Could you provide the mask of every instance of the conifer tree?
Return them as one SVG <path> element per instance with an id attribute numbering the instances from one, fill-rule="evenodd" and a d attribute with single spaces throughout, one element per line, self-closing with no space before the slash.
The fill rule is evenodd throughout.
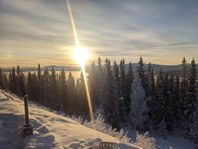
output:
<path id="1" fill-rule="evenodd" d="M 196 146 L 198 146 L 198 100 L 197 98 L 194 106 L 194 109 L 192 117 L 192 124 L 190 130 L 190 135 L 191 135 L 193 140 L 194 140 Z"/>
<path id="2" fill-rule="evenodd" d="M 12 93 L 16 93 L 16 76 L 15 69 L 14 66 L 11 73 L 10 71 L 9 78 L 9 88 Z"/>
<path id="3" fill-rule="evenodd" d="M 132 67 L 132 63 L 130 62 L 128 66 L 128 71 L 126 77 L 126 93 L 127 91 L 126 96 L 126 115 L 127 115 L 130 113 L 130 109 L 131 97 L 130 98 L 131 90 L 131 86 L 133 82 L 134 78 L 134 75 Z"/>
<path id="4" fill-rule="evenodd" d="M 28 98 L 31 100 L 33 100 L 33 89 L 32 84 L 33 86 L 32 76 L 30 72 L 28 72 L 27 85 L 26 90 L 28 91 L 26 91 L 28 95 Z"/>
<path id="5" fill-rule="evenodd" d="M 97 109 L 94 110 L 97 111 L 101 113 L 102 114 L 104 112 L 102 106 L 103 108 L 104 99 L 105 99 L 103 91 L 105 86 L 105 75 L 104 70 L 102 66 L 102 62 L 100 56 L 98 59 L 96 70 L 96 79 L 95 81 L 97 85 L 97 93 L 98 105 Z"/>
<path id="6" fill-rule="evenodd" d="M 41 104 L 43 101 L 42 102 L 43 98 L 42 100 L 43 96 L 43 80 L 41 72 L 41 68 L 40 64 L 38 64 L 37 75 L 37 88 L 38 94 L 37 92 L 38 96 L 38 99 Z"/>
<path id="7" fill-rule="evenodd" d="M 50 75 L 47 67 L 44 71 L 43 80 L 43 101 L 44 105 L 49 105 L 49 102 L 48 101 L 50 97 L 49 98 L 50 86 Z"/>
<path id="8" fill-rule="evenodd" d="M 75 97 L 75 81 L 73 76 L 72 75 L 71 71 L 70 70 L 69 75 L 67 80 L 68 88 L 68 105 L 70 105 L 70 107 L 68 109 L 69 112 L 72 112 L 74 109 L 74 105 L 73 107 L 74 103 L 75 99 L 74 101 Z"/>
<path id="9" fill-rule="evenodd" d="M 91 64 L 89 72 L 89 76 L 88 80 L 89 78 L 89 83 L 91 96 L 92 102 L 94 109 L 98 108 L 97 107 L 98 104 L 99 106 L 98 94 L 97 89 L 98 91 L 98 86 L 97 82 L 98 84 L 98 80 L 97 76 L 98 78 L 96 71 L 97 71 L 96 68 L 95 62 L 94 60 Z"/>
<path id="10" fill-rule="evenodd" d="M 150 110 L 150 115 L 152 122 L 153 125 L 155 129 L 159 129 L 159 124 L 163 121 L 167 122 L 166 121 L 164 117 L 164 116 L 166 112 L 166 106 L 165 108 L 166 102 L 166 98 L 164 96 L 164 75 L 162 71 L 163 70 L 160 70 L 160 74 L 157 76 L 156 87 L 155 97 L 153 97 L 151 105 L 152 103 L 153 105 Z"/>
<path id="11" fill-rule="evenodd" d="M 21 81 L 21 79 L 20 81 L 21 77 L 20 75 L 21 75 L 20 71 L 21 73 L 20 68 L 20 67 L 18 64 L 16 74 L 16 94 L 20 96 L 21 96 L 21 83 L 20 85 Z"/>
<path id="12" fill-rule="evenodd" d="M 196 68 L 195 62 L 194 58 L 191 62 L 191 67 L 190 71 L 189 80 L 188 92 L 186 97 L 184 101 L 184 113 L 183 118 L 184 129 L 187 134 L 191 133 L 190 132 L 191 127 L 193 122 L 192 123 L 193 112 L 195 109 L 196 97 Z"/>
<path id="13" fill-rule="evenodd" d="M 19 81 L 20 79 L 19 85 L 20 83 L 20 95 L 18 95 L 22 97 L 26 94 L 25 85 L 25 77 L 23 73 L 21 72 L 20 77 Z"/>
<path id="14" fill-rule="evenodd" d="M 65 71 L 63 67 L 61 71 L 62 72 L 60 72 L 58 84 L 59 86 L 59 93 L 61 108 L 62 109 L 65 111 L 67 111 L 68 105 L 69 107 L 68 102 L 68 98 L 67 100 L 68 96 L 68 91 L 66 81 Z"/>
<path id="15" fill-rule="evenodd" d="M 114 128 L 118 128 L 120 127 L 119 120 L 119 112 L 118 103 L 119 99 L 116 93 L 115 81 L 112 73 L 110 61 L 111 60 L 107 59 L 105 60 L 106 66 L 105 82 L 104 95 L 105 99 L 104 108 L 106 119 Z"/>
<path id="16" fill-rule="evenodd" d="M 56 76 L 56 72 L 54 68 L 52 66 L 51 72 L 49 86 L 49 92 L 50 90 L 49 95 L 49 101 L 51 108 L 56 109 L 56 110 L 59 109 L 60 104 L 59 106 L 58 102 L 59 104 L 58 93 L 58 89 Z"/>
<path id="17" fill-rule="evenodd" d="M 3 73 L 1 67 L 0 69 L 0 87 L 2 90 L 4 85 L 3 84 Z"/>
<path id="18" fill-rule="evenodd" d="M 8 90 L 8 79 L 6 74 L 3 74 L 3 87 L 1 88 L 6 89 Z"/>
<path id="19" fill-rule="evenodd" d="M 176 78 L 176 79 L 174 83 L 175 83 L 173 97 L 174 95 L 174 102 L 173 111 L 175 114 L 176 123 L 176 127 L 179 127 L 180 120 L 182 116 L 182 111 L 183 113 L 182 108 L 182 104 L 184 103 L 181 103 L 180 90 L 180 83 L 179 76 L 177 73 Z"/>

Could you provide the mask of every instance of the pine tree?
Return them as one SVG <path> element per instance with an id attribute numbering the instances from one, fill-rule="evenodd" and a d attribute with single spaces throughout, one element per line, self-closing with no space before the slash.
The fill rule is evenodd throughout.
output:
<path id="1" fill-rule="evenodd" d="M 16 94 L 20 96 L 21 96 L 21 84 L 20 86 L 21 80 L 20 81 L 21 77 L 20 75 L 21 75 L 20 67 L 18 64 L 16 74 Z"/>
<path id="2" fill-rule="evenodd" d="M 60 102 L 58 98 L 58 89 L 56 76 L 56 72 L 54 68 L 52 66 L 51 73 L 51 74 L 49 82 L 49 99 L 50 107 L 56 110 L 60 108 L 59 102 L 60 104 Z"/>
<path id="3" fill-rule="evenodd" d="M 9 89 L 12 93 L 16 93 L 16 76 L 15 69 L 14 66 L 11 73 L 10 71 L 9 78 Z"/>
<path id="4" fill-rule="evenodd" d="M 153 97 L 155 94 L 155 84 L 154 71 L 152 67 L 151 63 L 149 63 L 147 75 L 148 85 L 148 96 L 149 96 Z"/>
<path id="5" fill-rule="evenodd" d="M 38 95 L 38 99 L 41 104 L 43 101 L 42 102 L 43 98 L 42 100 L 43 96 L 43 87 L 42 89 L 43 85 L 43 80 L 41 72 L 41 68 L 40 64 L 38 64 L 37 75 L 37 89 L 38 93 L 37 93 Z"/>
<path id="6" fill-rule="evenodd" d="M 130 98 L 131 90 L 131 86 L 133 82 L 134 78 L 134 75 L 132 67 L 132 63 L 130 62 L 128 66 L 128 70 L 126 78 L 126 93 L 127 91 L 126 98 L 126 106 L 125 104 L 126 108 L 126 116 L 130 113 L 130 109 L 131 97 Z"/>
<path id="7" fill-rule="evenodd" d="M 1 67 L 0 69 L 0 87 L 2 90 L 4 85 L 3 84 L 3 73 Z"/>
<path id="8" fill-rule="evenodd" d="M 114 78 L 112 73 L 110 61 L 111 60 L 107 59 L 105 60 L 106 66 L 105 82 L 104 93 L 105 101 L 104 105 L 104 109 L 107 122 L 109 122 L 114 128 L 118 128 L 120 127 L 119 116 L 118 104 L 119 98 L 117 95 L 116 91 L 116 87 Z"/>
<path id="9" fill-rule="evenodd" d="M 151 104 L 153 105 L 150 110 L 150 115 L 152 123 L 155 129 L 159 129 L 159 125 L 163 119 L 166 120 L 164 116 L 165 116 L 166 110 L 166 98 L 164 96 L 164 75 L 162 71 L 160 69 L 160 73 L 157 77 L 156 86 L 156 90 L 155 95 L 152 100 L 152 103 Z"/>
<path id="10" fill-rule="evenodd" d="M 105 99 L 103 91 L 105 86 L 105 75 L 104 70 L 102 66 L 102 62 L 100 56 L 98 59 L 96 70 L 96 79 L 95 81 L 97 85 L 97 90 L 98 106 L 96 110 L 95 108 L 95 111 L 100 112 L 102 114 L 104 114 L 103 107 L 103 103 L 105 102 L 104 99 Z"/>
<path id="11" fill-rule="evenodd" d="M 9 89 L 8 84 L 8 79 L 6 74 L 3 74 L 3 87 L 1 88 L 9 90 L 7 89 Z"/>
<path id="12" fill-rule="evenodd" d="M 69 105 L 68 104 L 68 91 L 67 87 L 68 88 L 66 83 L 66 79 L 65 72 L 64 68 L 62 68 L 61 72 L 60 72 L 58 84 L 59 86 L 59 94 L 61 105 L 61 109 L 64 109 L 62 110 L 67 111 Z"/>
<path id="13" fill-rule="evenodd" d="M 89 116 L 89 110 L 87 97 L 85 85 L 83 73 L 81 71 L 80 79 L 78 79 L 78 85 L 77 83 L 75 91 L 76 95 L 74 99 L 75 107 L 77 107 L 78 111 L 76 111 L 80 114 L 84 115 Z M 91 118 L 90 116 L 89 119 Z"/>
<path id="14" fill-rule="evenodd" d="M 44 71 L 43 80 L 43 103 L 44 105 L 48 105 L 49 107 L 49 102 L 48 101 L 50 97 L 49 93 L 50 91 L 50 75 L 47 67 Z"/>
<path id="15" fill-rule="evenodd" d="M 198 99 L 196 99 L 196 103 L 195 104 L 192 118 L 192 122 L 190 134 L 192 137 L 197 147 L 198 147 Z"/>
<path id="16" fill-rule="evenodd" d="M 176 127 L 179 127 L 180 120 L 182 116 L 182 104 L 180 98 L 181 100 L 180 93 L 180 86 L 179 75 L 177 74 L 175 79 L 174 82 L 174 87 L 172 95 L 174 100 L 173 102 L 172 109 L 173 107 L 173 112 L 175 117 Z"/>
<path id="17" fill-rule="evenodd" d="M 187 70 L 186 65 L 186 61 L 185 56 L 182 61 L 182 78 L 180 90 L 180 102 L 181 114 L 182 112 L 180 119 L 180 124 L 183 128 L 185 124 L 183 123 L 186 121 L 184 117 L 185 113 L 184 115 L 186 109 L 185 104 L 186 101 L 188 88 L 187 89 L 188 85 L 187 78 L 186 79 Z"/>
<path id="18" fill-rule="evenodd" d="M 32 76 L 30 72 L 28 72 L 27 84 L 26 91 L 28 95 L 28 98 L 31 100 L 33 100 L 33 89 L 32 84 L 33 86 L 32 82 L 33 84 L 32 77 Z"/>
<path id="19" fill-rule="evenodd" d="M 19 81 L 20 79 L 19 85 L 20 83 L 20 96 L 22 97 L 26 94 L 25 83 L 25 76 L 21 71 L 20 77 Z"/>
<path id="20" fill-rule="evenodd" d="M 74 111 L 74 106 L 72 106 L 76 103 L 74 103 L 75 99 L 75 81 L 73 76 L 72 75 L 71 71 L 70 70 L 69 75 L 67 80 L 68 88 L 68 105 L 70 105 L 70 107 L 68 109 L 69 113 L 70 112 Z"/>
<path id="21" fill-rule="evenodd" d="M 141 56 L 138 65 L 139 63 L 139 65 L 137 70 L 139 78 L 142 80 L 142 84 L 145 91 L 147 98 L 149 95 L 149 82 L 147 81 L 149 81 L 147 77 L 146 76 L 144 69 L 144 64 L 143 59 Z"/>
<path id="22" fill-rule="evenodd" d="M 89 76 L 88 78 L 90 89 L 91 97 L 94 110 L 95 109 L 97 109 L 97 107 L 99 104 L 98 96 L 97 92 L 98 88 L 97 89 L 98 83 L 97 85 L 98 81 L 98 80 L 96 72 L 96 67 L 95 62 L 94 60 L 91 64 L 89 72 Z"/>
<path id="23" fill-rule="evenodd" d="M 193 121 L 192 118 L 193 120 L 193 112 L 195 108 L 194 105 L 195 107 L 196 99 L 196 88 L 195 90 L 196 82 L 196 68 L 195 61 L 194 58 L 191 62 L 191 67 L 190 71 L 189 80 L 188 92 L 184 102 L 184 113 L 183 117 L 184 121 L 184 129 L 187 135 L 188 134 L 189 134 Z"/>
<path id="24" fill-rule="evenodd" d="M 31 84 L 32 88 L 32 100 L 36 102 L 40 103 L 39 99 L 38 90 L 38 85 L 37 76 L 35 72 L 32 74 L 31 80 L 32 80 Z"/>

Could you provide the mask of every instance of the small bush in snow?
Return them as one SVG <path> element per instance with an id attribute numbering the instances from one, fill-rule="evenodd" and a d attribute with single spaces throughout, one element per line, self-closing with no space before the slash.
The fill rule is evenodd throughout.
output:
<path id="1" fill-rule="evenodd" d="M 138 133 L 137 134 L 136 140 L 135 144 L 140 147 L 144 149 L 156 149 L 157 147 L 156 146 L 155 139 L 150 137 L 149 138 L 149 133 L 148 132 L 144 132 L 146 133 L 142 135 Z"/>
<path id="2" fill-rule="evenodd" d="M 117 129 L 113 129 L 111 125 L 105 123 L 105 121 L 101 114 L 100 114 L 98 115 L 97 115 L 95 119 L 91 121 L 85 121 L 83 125 L 87 126 L 88 127 L 99 131 L 114 137 L 118 138 L 120 142 L 126 143 L 130 142 L 130 140 L 127 136 L 127 131 L 126 134 L 122 128 L 119 132 Z"/>

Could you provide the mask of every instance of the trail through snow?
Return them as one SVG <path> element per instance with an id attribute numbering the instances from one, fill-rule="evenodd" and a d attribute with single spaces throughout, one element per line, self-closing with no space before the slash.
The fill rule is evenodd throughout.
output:
<path id="1" fill-rule="evenodd" d="M 30 120 L 30 124 L 32 124 L 34 129 L 34 135 L 23 138 L 21 136 L 21 127 L 24 121 L 23 101 L 12 95 L 5 93 L 0 92 L 0 149 L 24 149 L 22 148 L 29 149 L 73 149 L 88 148 L 92 148 L 97 142 L 104 141 L 114 142 L 120 144 L 121 148 L 138 148 L 130 144 L 122 144 L 115 138 L 95 130 L 86 127 L 75 121 L 57 114 L 50 112 L 32 104 L 30 104 L 29 108 Z"/>

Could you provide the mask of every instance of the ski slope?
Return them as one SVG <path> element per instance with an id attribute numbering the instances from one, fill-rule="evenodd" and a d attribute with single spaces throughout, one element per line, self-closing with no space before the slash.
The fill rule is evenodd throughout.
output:
<path id="1" fill-rule="evenodd" d="M 139 148 L 131 144 L 124 144 L 120 143 L 117 139 L 108 135 L 84 126 L 77 122 L 73 120 L 43 109 L 33 104 L 29 104 L 30 123 L 33 125 L 34 131 L 34 135 L 23 138 L 21 136 L 21 127 L 24 121 L 23 101 L 14 96 L 4 92 L 0 90 L 0 149 L 13 149 L 11 148 L 20 149 L 54 149 L 71 149 L 92 148 L 96 144 L 101 141 L 105 141 L 114 142 L 119 144 L 120 148 L 129 149 L 136 149 Z"/>

